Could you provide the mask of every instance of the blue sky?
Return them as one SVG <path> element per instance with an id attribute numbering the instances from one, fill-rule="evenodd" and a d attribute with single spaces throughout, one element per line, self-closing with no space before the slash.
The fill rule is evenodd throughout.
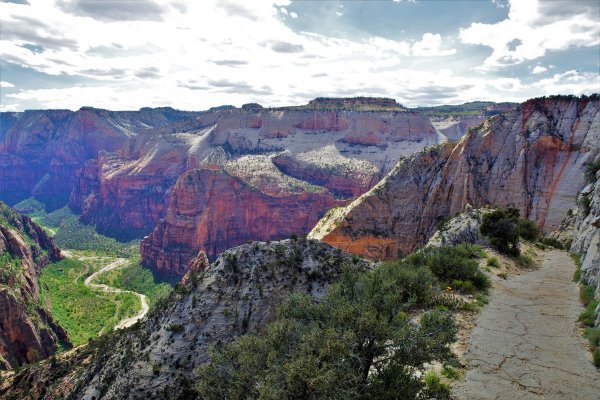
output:
<path id="1" fill-rule="evenodd" d="M 199 110 L 218 105 L 256 102 L 270 106 L 302 104 L 317 96 L 389 96 L 408 106 L 453 104 L 476 100 L 515 101 L 550 94 L 576 94 L 600 92 L 600 0 L 567 0 L 375 1 L 205 0 L 201 1 L 159 0 L 116 1 L 72 0 L 0 0 L 0 110 L 14 110 L 92 106 L 113 109 L 138 109 L 145 106 L 165 106 Z"/>

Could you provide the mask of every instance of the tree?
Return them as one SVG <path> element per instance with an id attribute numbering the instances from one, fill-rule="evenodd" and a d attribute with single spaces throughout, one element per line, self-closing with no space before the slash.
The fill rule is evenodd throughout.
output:
<path id="1" fill-rule="evenodd" d="M 506 207 L 483 215 L 480 230 L 483 235 L 487 236 L 492 246 L 502 253 L 516 256 L 520 254 L 519 245 L 519 222 L 520 218 L 518 209 L 511 207 Z"/>
<path id="2" fill-rule="evenodd" d="M 262 335 L 245 334 L 231 343 L 213 351 L 210 362 L 199 369 L 198 391 L 204 399 L 335 399 L 379 399 L 418 398 L 423 390 L 423 384 L 416 372 L 423 368 L 424 363 L 449 360 L 452 356 L 449 347 L 456 337 L 457 329 L 451 314 L 439 311 L 432 311 L 421 314 L 418 322 L 408 313 L 429 302 L 436 279 L 426 267 L 415 267 L 402 262 L 381 265 L 370 273 L 360 273 L 348 267 L 338 283 L 331 286 L 326 296 L 318 301 L 306 295 L 294 294 L 283 304 L 275 321 L 267 325 Z"/>

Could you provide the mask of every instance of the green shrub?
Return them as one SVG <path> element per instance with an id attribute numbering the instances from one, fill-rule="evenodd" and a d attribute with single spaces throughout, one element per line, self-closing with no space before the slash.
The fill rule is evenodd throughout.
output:
<path id="1" fill-rule="evenodd" d="M 557 239 L 552 237 L 544 237 L 540 239 L 541 243 L 547 246 L 552 247 L 559 249 L 564 249 L 564 247 L 562 243 Z"/>
<path id="2" fill-rule="evenodd" d="M 593 361 L 594 365 L 598 368 L 600 368 L 600 348 L 596 348 L 596 349 L 593 354 Z"/>
<path id="3" fill-rule="evenodd" d="M 502 253 L 517 256 L 520 252 L 518 244 L 519 240 L 519 220 L 520 222 L 519 211 L 515 208 L 510 207 L 508 208 L 499 209 L 483 215 L 482 222 L 480 229 L 481 233 L 488 238 L 492 246 Z"/>
<path id="4" fill-rule="evenodd" d="M 590 162 L 585 164 L 586 167 L 584 175 L 585 177 L 586 183 L 592 183 L 596 182 L 596 175 L 597 173 L 600 169 L 600 160 L 599 160 L 595 162 Z"/>
<path id="5" fill-rule="evenodd" d="M 519 236 L 526 240 L 531 241 L 535 241 L 539 238 L 540 234 L 539 228 L 537 226 L 532 220 L 520 218 L 518 224 Z"/>
<path id="6" fill-rule="evenodd" d="M 488 258 L 487 263 L 488 266 L 496 268 L 500 267 L 500 265 L 499 261 L 497 257 L 493 256 L 493 257 Z"/>
<path id="7" fill-rule="evenodd" d="M 432 370 L 426 373 L 423 378 L 424 383 L 426 388 L 425 391 L 428 398 L 435 399 L 450 399 L 450 389 L 448 385 L 442 381 L 438 373 Z"/>
<path id="8" fill-rule="evenodd" d="M 442 375 L 449 379 L 454 380 L 458 379 L 462 376 L 459 370 L 451 366 L 445 365 L 442 370 Z"/>
<path id="9" fill-rule="evenodd" d="M 443 282 L 450 283 L 455 280 L 459 280 L 464 282 L 469 281 L 473 284 L 475 288 L 482 290 L 491 286 L 491 283 L 485 274 L 479 270 L 477 259 L 480 248 L 474 246 L 462 245 L 450 246 L 426 248 L 405 258 L 404 261 L 409 264 L 415 266 L 426 266 Z"/>
<path id="10" fill-rule="evenodd" d="M 584 284 L 580 286 L 580 300 L 583 305 L 586 306 L 590 304 L 593 301 L 595 292 L 595 287 L 591 285 Z"/>
<path id="11" fill-rule="evenodd" d="M 531 268 L 533 265 L 533 260 L 530 256 L 522 254 L 518 256 L 517 257 L 517 262 L 522 266 L 527 268 Z"/>
<path id="12" fill-rule="evenodd" d="M 408 313 L 418 304 L 429 301 L 435 277 L 424 265 L 412 271 L 412 265 L 400 261 L 380 265 L 371 273 L 358 272 L 354 267 L 346 267 L 338 283 L 333 284 L 326 295 L 318 301 L 307 295 L 293 294 L 284 302 L 275 320 L 267 325 L 260 335 L 246 334 L 212 352 L 209 362 L 199 368 L 196 388 L 205 399 L 312 398 L 339 398 L 396 399 L 400 392 L 404 398 L 416 398 L 426 389 L 426 384 L 418 378 L 424 364 L 436 361 L 445 362 L 453 358 L 449 345 L 455 340 L 458 331 L 451 313 L 432 311 L 423 314 L 417 323 Z M 442 393 L 444 388 L 441 384 L 430 388 Z"/>
<path id="13" fill-rule="evenodd" d="M 600 300 L 596 299 L 589 302 L 589 303 L 579 317 L 579 321 L 586 326 L 593 327 L 595 322 L 595 310 L 599 303 L 600 305 Z"/>

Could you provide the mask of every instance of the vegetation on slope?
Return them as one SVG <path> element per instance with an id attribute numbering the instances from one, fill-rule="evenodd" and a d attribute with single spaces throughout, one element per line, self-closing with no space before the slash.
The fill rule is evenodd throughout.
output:
<path id="1" fill-rule="evenodd" d="M 116 294 L 99 292 L 84 285 L 84 279 L 98 268 L 89 263 L 73 259 L 64 259 L 59 262 L 53 263 L 42 270 L 40 277 L 40 301 L 42 306 L 49 308 L 57 321 L 67 330 L 72 341 L 75 346 L 85 343 L 90 339 L 98 336 L 98 334 L 110 332 L 117 323 L 123 318 L 135 315 L 141 307 L 138 297 L 128 293 Z"/>
<path id="2" fill-rule="evenodd" d="M 99 276 L 96 282 L 118 288 L 143 294 L 147 296 L 150 306 L 154 305 L 159 300 L 168 296 L 173 289 L 168 283 L 158 281 L 150 270 L 141 266 L 139 261 L 139 257 L 134 257 L 124 267 L 109 271 Z"/>
<path id="3" fill-rule="evenodd" d="M 204 399 L 316 398 L 395 399 L 400 392 L 403 398 L 448 398 L 449 388 L 434 372 L 423 375 L 426 363 L 439 362 L 450 365 L 454 361 L 449 345 L 456 340 L 457 328 L 452 314 L 440 303 L 445 297 L 441 289 L 445 281 L 459 277 L 472 282 L 474 290 L 488 288 L 489 281 L 478 268 L 475 259 L 481 256 L 481 249 L 475 246 L 462 245 L 420 251 L 404 259 L 380 264 L 373 272 L 358 272 L 350 267 L 346 268 L 338 283 L 331 286 L 326 296 L 319 301 L 301 293 L 290 296 L 280 309 L 277 318 L 265 328 L 262 334 L 245 334 L 229 344 L 214 350 L 210 362 L 199 369 L 198 391 Z"/>
<path id="4" fill-rule="evenodd" d="M 139 241 L 134 241 L 122 243 L 112 238 L 107 237 L 97 233 L 93 226 L 83 224 L 79 221 L 79 217 L 71 210 L 67 206 L 49 213 L 45 213 L 43 204 L 32 198 L 31 198 L 14 205 L 16 210 L 28 214 L 34 221 L 42 226 L 51 234 L 57 245 L 61 248 L 66 249 L 83 250 L 98 255 L 129 257 L 137 253 L 139 248 Z"/>
<path id="5" fill-rule="evenodd" d="M 493 247 L 501 253 L 513 256 L 520 256 L 519 238 L 531 241 L 537 240 L 540 235 L 539 230 L 533 221 L 526 219 L 520 218 L 520 213 L 518 209 L 511 207 L 497 209 L 483 215 L 480 230 L 482 234 L 488 238 L 491 245 Z"/>

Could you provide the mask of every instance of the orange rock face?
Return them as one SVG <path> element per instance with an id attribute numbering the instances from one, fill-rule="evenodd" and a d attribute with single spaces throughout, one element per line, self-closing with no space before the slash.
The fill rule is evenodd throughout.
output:
<path id="1" fill-rule="evenodd" d="M 529 100 L 516 110 L 492 118 L 456 144 L 448 144 L 401 160 L 383 181 L 334 218 L 320 221 L 312 236 L 342 249 L 373 258 L 382 259 L 396 257 L 398 253 L 406 253 L 424 244 L 433 233 L 438 221 L 462 211 L 468 203 L 478 208 L 487 205 L 505 206 L 512 205 L 520 209 L 523 216 L 531 219 L 547 232 L 556 228 L 568 210 L 574 207 L 577 194 L 583 185 L 583 170 L 585 162 L 592 159 L 600 150 L 600 102 L 594 99 L 553 98 Z"/>
<path id="2" fill-rule="evenodd" d="M 141 242 L 142 263 L 162 273 L 182 275 L 187 271 L 189 262 L 202 250 L 211 258 L 226 249 L 241 244 L 248 240 L 267 240 L 288 237 L 293 233 L 300 235 L 308 232 L 328 208 L 344 203 L 335 200 L 331 193 L 325 191 L 314 193 L 304 191 L 296 192 L 269 194 L 222 169 L 205 168 L 192 170 L 182 175 L 175 186 L 166 218 L 160 221 L 154 231 Z"/>

